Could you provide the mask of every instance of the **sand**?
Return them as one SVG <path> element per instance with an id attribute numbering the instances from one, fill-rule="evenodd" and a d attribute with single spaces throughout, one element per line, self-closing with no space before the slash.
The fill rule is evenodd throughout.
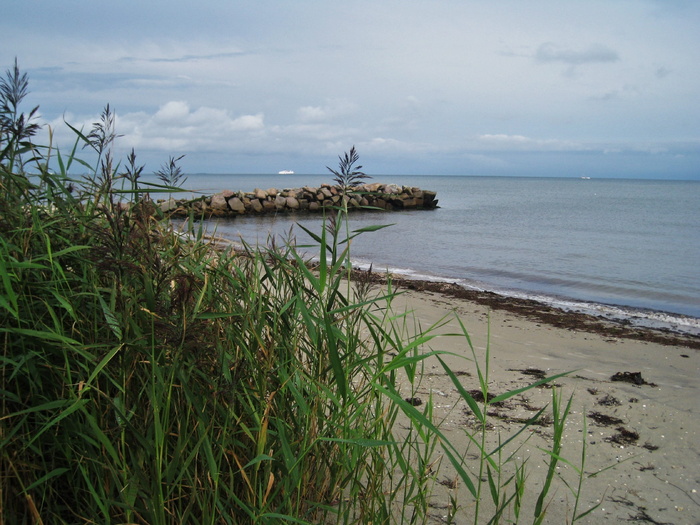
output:
<path id="1" fill-rule="evenodd" d="M 527 301 L 513 301 L 489 294 L 465 294 L 450 286 L 404 281 L 399 283 L 404 290 L 393 306 L 411 310 L 424 329 L 445 318 L 449 321 L 437 333 L 461 332 L 453 313 L 459 315 L 468 330 L 478 358 L 483 361 L 488 344 L 490 351 L 489 393 L 499 394 L 535 382 L 541 374 L 572 373 L 555 381 L 556 389 L 567 400 L 573 394 L 571 413 L 566 424 L 562 456 L 580 467 L 582 439 L 587 445 L 586 475 L 613 467 L 585 481 L 577 512 L 601 505 L 580 523 L 615 523 L 633 521 L 651 523 L 700 524 L 700 419 L 700 338 L 650 330 L 634 329 L 615 323 L 562 312 Z M 416 392 L 405 390 L 402 394 L 425 402 L 432 396 L 437 418 L 446 437 L 470 458 L 477 455 L 466 434 L 475 432 L 475 418 L 438 362 L 430 357 L 421 373 L 421 382 Z M 476 504 L 461 481 L 454 486 L 455 472 L 445 457 L 435 469 L 436 481 L 431 499 L 431 523 L 446 523 L 451 510 L 450 497 L 456 499 L 458 507 L 453 523 L 472 523 Z M 489 440 L 493 448 L 499 435 L 504 439 L 541 408 L 551 404 L 552 389 L 539 387 L 506 401 L 503 406 L 491 408 Z M 513 457 L 527 460 L 528 481 L 520 523 L 531 523 L 534 505 L 547 467 L 547 456 L 538 449 L 551 444 L 551 427 L 532 425 L 519 438 L 530 437 Z M 575 499 L 563 483 L 556 482 L 550 496 L 546 523 L 569 523 Z M 461 357 L 445 357 L 467 391 L 479 388 L 475 364 Z M 447 336 L 434 339 L 421 351 L 442 350 L 471 358 L 471 351 L 464 338 Z M 577 483 L 575 469 L 561 462 L 558 471 L 569 483 Z M 617 374 L 643 384 L 611 380 Z M 487 502 L 481 517 L 489 515 Z"/>

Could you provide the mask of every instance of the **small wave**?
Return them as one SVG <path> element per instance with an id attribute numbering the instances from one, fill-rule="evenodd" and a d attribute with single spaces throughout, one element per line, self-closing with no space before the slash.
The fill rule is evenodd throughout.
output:
<path id="1" fill-rule="evenodd" d="M 535 301 L 565 311 L 583 313 L 618 322 L 623 322 L 635 327 L 667 330 L 679 333 L 693 335 L 700 335 L 700 319 L 695 317 L 661 311 L 574 300 L 569 298 L 557 297 L 543 294 L 529 293 L 517 290 L 493 287 L 484 283 L 462 279 L 448 278 L 431 274 L 418 272 L 410 268 L 396 267 L 386 267 L 381 270 L 408 279 L 420 281 L 453 283 L 469 290 L 492 292 L 505 297 Z M 372 263 L 365 260 L 353 260 L 353 267 L 368 270 Z"/>
<path id="2" fill-rule="evenodd" d="M 613 320 L 629 322 L 632 326 L 670 330 L 676 332 L 693 335 L 700 335 L 700 319 L 688 316 L 668 312 L 621 307 L 613 305 L 569 302 L 572 306 L 564 306 L 566 310 L 579 311 Z"/>

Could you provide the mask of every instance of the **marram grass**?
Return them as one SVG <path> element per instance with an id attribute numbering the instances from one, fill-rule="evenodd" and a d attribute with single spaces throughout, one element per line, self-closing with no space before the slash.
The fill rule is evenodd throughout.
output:
<path id="1" fill-rule="evenodd" d="M 112 156 L 114 115 L 108 106 L 89 135 L 73 128 L 77 140 L 68 154 L 32 143 L 36 129 L 19 109 L 27 81 L 16 66 L 3 78 L 0 154 L 0 524 L 111 523 L 115 524 L 372 523 L 427 523 L 429 499 L 442 462 L 450 465 L 469 492 L 473 523 L 542 522 L 561 449 L 561 429 L 569 411 L 555 394 L 550 472 L 540 493 L 535 517 L 519 513 L 527 487 L 526 466 L 503 446 L 487 450 L 488 363 L 474 362 L 485 402 L 478 404 L 443 361 L 444 369 L 481 424 L 469 441 L 480 457 L 476 463 L 449 441 L 433 415 L 431 399 L 419 408 L 405 400 L 418 387 L 425 358 L 439 355 L 429 349 L 441 326 L 418 328 L 409 313 L 394 311 L 391 282 L 381 291 L 351 277 L 350 239 L 377 228 L 353 231 L 345 209 L 340 206 L 321 232 L 312 232 L 319 260 L 313 268 L 291 244 L 252 250 L 244 254 L 213 249 L 193 220 L 183 232 L 176 232 L 150 200 L 133 152 L 122 169 Z M 359 159 L 354 149 L 341 160 L 335 179 L 349 192 L 365 175 L 352 165 Z M 182 176 L 172 157 L 162 181 L 171 183 Z M 78 157 L 85 145 L 98 156 L 91 165 Z M 73 178 L 71 168 L 87 171 L 87 176 Z M 522 392 L 518 390 L 497 396 L 496 402 Z M 488 515 L 478 503 L 489 500 Z M 451 501 L 452 510 L 467 502 Z M 460 334 L 471 348 L 468 333 Z"/>

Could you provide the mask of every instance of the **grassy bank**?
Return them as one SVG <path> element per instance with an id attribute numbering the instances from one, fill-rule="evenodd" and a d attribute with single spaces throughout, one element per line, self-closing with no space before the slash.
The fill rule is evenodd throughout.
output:
<path id="1" fill-rule="evenodd" d="M 409 313 L 392 310 L 392 283 L 379 291 L 350 276 L 350 240 L 375 228 L 354 231 L 343 206 L 333 210 L 321 232 L 308 232 L 316 242 L 318 262 L 313 271 L 293 246 L 281 244 L 243 254 L 212 249 L 194 219 L 178 232 L 150 201 L 149 190 L 164 190 L 140 183 L 141 169 L 133 152 L 121 165 L 113 158 L 114 114 L 108 106 L 88 134 L 73 128 L 76 143 L 66 153 L 32 142 L 38 128 L 19 108 L 28 83 L 15 65 L 2 81 L 2 132 L 0 136 L 0 337 L 2 341 L 0 386 L 0 523 L 422 523 L 428 519 L 430 487 L 437 477 L 439 458 L 452 465 L 476 502 L 473 522 L 542 521 L 560 453 L 561 430 L 567 415 L 566 403 L 554 394 L 550 472 L 543 486 L 527 487 L 525 466 L 510 451 L 525 434 L 512 435 L 494 450 L 487 450 L 488 406 L 522 391 L 489 397 L 488 356 L 477 356 L 465 331 L 459 335 L 471 349 L 482 398 L 477 402 L 446 365 L 446 372 L 481 424 L 471 437 L 480 459 L 472 461 L 443 435 L 432 415 L 432 401 L 416 407 L 411 401 L 440 325 L 418 328 Z M 349 193 L 363 177 L 353 149 L 331 174 Z M 159 171 L 163 186 L 175 191 L 183 176 L 173 158 Z M 536 516 L 519 516 L 520 504 L 525 496 L 537 499 Z M 85 149 L 98 159 L 90 165 L 80 159 Z M 488 518 L 478 504 L 487 500 Z"/>

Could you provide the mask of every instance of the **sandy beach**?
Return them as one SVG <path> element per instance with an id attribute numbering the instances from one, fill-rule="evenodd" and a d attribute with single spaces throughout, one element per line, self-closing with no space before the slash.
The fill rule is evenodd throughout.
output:
<path id="1" fill-rule="evenodd" d="M 571 413 L 566 424 L 562 457 L 580 467 L 583 438 L 587 445 L 586 475 L 605 470 L 585 481 L 578 507 L 579 514 L 600 503 L 597 509 L 582 519 L 581 523 L 645 522 L 659 524 L 700 524 L 700 424 L 698 420 L 700 409 L 700 338 L 630 327 L 577 314 L 570 314 L 528 301 L 506 299 L 492 294 L 466 291 L 450 285 L 400 280 L 395 282 L 404 293 L 394 302 L 395 309 L 410 309 L 424 329 L 444 318 L 447 322 L 437 333 L 460 333 L 456 313 L 467 328 L 478 359 L 483 360 L 488 345 L 491 351 L 489 393 L 498 394 L 533 383 L 543 375 L 549 376 L 565 372 L 572 373 L 553 382 L 565 401 L 573 394 Z M 426 363 L 418 390 L 404 393 L 424 401 L 432 395 L 436 417 L 447 437 L 469 456 L 476 456 L 466 433 L 475 433 L 475 418 L 438 362 L 431 358 Z M 552 388 L 537 387 L 490 408 L 489 444 L 496 446 L 498 435 L 503 441 L 539 410 L 552 402 Z M 528 482 L 520 522 L 530 524 L 535 501 L 547 467 L 547 456 L 538 449 L 551 443 L 551 427 L 532 425 L 518 437 L 527 442 L 513 455 L 521 461 L 527 457 Z M 440 464 L 431 502 L 431 521 L 446 524 L 452 496 L 459 506 L 452 523 L 472 523 L 475 503 L 461 482 L 455 483 L 455 471 L 444 457 Z M 546 523 L 569 523 L 575 499 L 563 483 L 556 483 L 556 490 L 550 493 Z M 479 388 L 474 362 L 448 355 L 445 359 L 468 391 Z M 433 339 L 423 351 L 442 350 L 471 358 L 471 351 L 464 338 L 446 336 Z M 575 469 L 561 462 L 557 472 L 570 483 L 577 483 Z"/>

